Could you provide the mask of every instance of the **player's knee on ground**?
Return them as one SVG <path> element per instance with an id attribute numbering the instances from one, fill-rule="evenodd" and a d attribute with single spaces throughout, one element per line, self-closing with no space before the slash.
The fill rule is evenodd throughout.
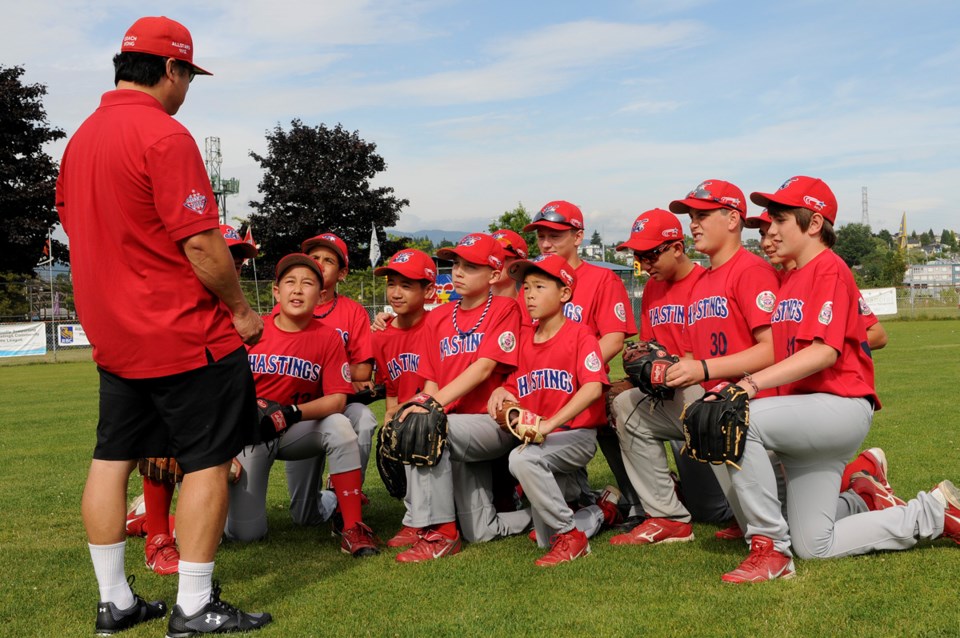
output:
<path id="1" fill-rule="evenodd" d="M 263 539 L 267 533 L 267 520 L 265 516 L 260 518 L 245 521 L 227 520 L 224 532 L 227 539 L 231 541 L 244 543 L 257 541 Z"/>

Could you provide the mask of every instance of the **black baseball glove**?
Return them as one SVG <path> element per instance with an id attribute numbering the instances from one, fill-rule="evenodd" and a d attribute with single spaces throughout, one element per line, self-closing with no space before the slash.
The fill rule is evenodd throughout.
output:
<path id="1" fill-rule="evenodd" d="M 301 411 L 295 406 L 285 405 L 263 398 L 257 398 L 257 402 L 261 441 L 267 442 L 277 438 L 290 426 L 300 421 L 302 417 Z"/>
<path id="2" fill-rule="evenodd" d="M 377 384 L 372 387 L 364 389 L 348 395 L 346 399 L 347 404 L 356 403 L 364 405 L 368 405 L 385 397 L 385 384 Z"/>
<path id="3" fill-rule="evenodd" d="M 377 469 L 389 495 L 393 497 L 402 499 L 405 495 L 407 490 L 407 484 L 404 465 L 399 461 L 388 458 L 384 453 L 385 437 L 388 432 L 388 427 L 382 427 L 379 431 L 377 440 L 376 459 Z"/>
<path id="4" fill-rule="evenodd" d="M 749 423 L 749 401 L 746 390 L 737 385 L 729 384 L 718 391 L 707 392 L 702 398 L 685 406 L 681 418 L 684 430 L 685 444 L 682 451 L 691 458 L 704 463 L 721 464 L 729 464 L 740 469 L 738 463 L 743 454 Z"/>
<path id="5" fill-rule="evenodd" d="M 629 381 L 655 402 L 661 402 L 665 400 L 672 400 L 674 396 L 674 389 L 665 385 L 666 370 L 680 359 L 670 354 L 663 346 L 656 342 L 651 342 L 628 343 L 625 347 L 623 355 L 623 367 Z"/>
<path id="6" fill-rule="evenodd" d="M 421 466 L 434 466 L 439 460 L 447 441 L 447 417 L 441 405 L 431 396 L 421 393 L 400 407 L 393 419 L 384 426 L 381 433 L 382 444 L 377 452 L 391 460 L 410 465 Z M 406 414 L 402 422 L 398 419 L 412 406 L 416 406 L 426 411 L 415 410 Z"/>

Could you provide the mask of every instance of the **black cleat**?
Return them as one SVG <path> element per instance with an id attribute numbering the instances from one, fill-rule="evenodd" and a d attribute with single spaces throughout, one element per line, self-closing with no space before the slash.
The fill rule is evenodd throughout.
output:
<path id="1" fill-rule="evenodd" d="M 245 613 L 227 602 L 220 600 L 220 583 L 214 582 L 210 602 L 193 616 L 185 616 L 178 605 L 174 607 L 168 623 L 167 638 L 185 638 L 207 634 L 214 634 L 240 632 L 258 630 L 272 621 L 272 616 L 268 613 Z"/>
<path id="2" fill-rule="evenodd" d="M 112 602 L 99 602 L 95 628 L 96 636 L 108 636 L 135 626 L 141 623 L 166 616 L 167 607 L 165 602 L 159 601 L 147 602 L 134 593 L 135 602 L 133 606 L 125 610 L 119 610 Z M 132 585 L 134 581 L 132 574 L 127 581 Z"/>

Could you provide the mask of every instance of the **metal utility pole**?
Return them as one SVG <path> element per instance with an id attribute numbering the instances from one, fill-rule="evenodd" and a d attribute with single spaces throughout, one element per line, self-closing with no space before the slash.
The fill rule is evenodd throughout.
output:
<path id="1" fill-rule="evenodd" d="M 868 193 L 867 188 L 865 185 L 862 189 L 862 212 L 861 223 L 869 228 L 870 224 L 868 206 Z"/>
<path id="2" fill-rule="evenodd" d="M 206 137 L 205 142 L 205 162 L 211 182 L 212 189 L 216 197 L 216 202 L 218 207 L 221 224 L 227 224 L 227 212 L 226 199 L 227 195 L 234 195 L 239 193 L 239 180 L 233 178 L 227 179 L 221 179 L 221 170 L 222 158 L 219 137 Z"/>

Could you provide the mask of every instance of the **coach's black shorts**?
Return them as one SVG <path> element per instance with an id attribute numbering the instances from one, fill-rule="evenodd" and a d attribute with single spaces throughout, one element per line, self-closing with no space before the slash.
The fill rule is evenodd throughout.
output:
<path id="1" fill-rule="evenodd" d="M 129 460 L 145 457 L 175 457 L 186 473 L 220 465 L 236 456 L 244 446 L 256 443 L 258 439 L 256 397 L 255 388 L 245 349 L 241 348 L 214 363 L 208 353 L 208 366 L 169 376 L 145 379 L 125 379 L 99 368 L 100 382 L 100 414 L 97 430 L 97 442 L 93 457 L 102 460 Z"/>

